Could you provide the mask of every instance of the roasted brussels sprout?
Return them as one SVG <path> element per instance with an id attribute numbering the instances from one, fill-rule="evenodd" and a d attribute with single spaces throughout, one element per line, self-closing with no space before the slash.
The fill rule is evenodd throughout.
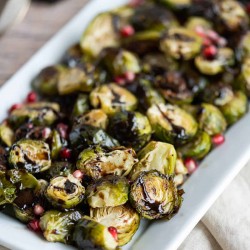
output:
<path id="1" fill-rule="evenodd" d="M 5 172 L 8 166 L 8 153 L 7 149 L 1 146 L 0 147 L 0 173 L 3 172 Z"/>
<path id="2" fill-rule="evenodd" d="M 118 235 L 118 246 L 122 246 L 129 242 L 137 230 L 139 226 L 140 222 L 140 218 L 138 214 L 128 205 L 123 205 L 121 206 L 112 207 L 94 208 L 96 209 L 91 208 L 90 211 L 90 215 L 94 220 L 107 227 L 112 227 L 116 228 Z"/>
<path id="3" fill-rule="evenodd" d="M 190 157 L 198 159 L 202 159 L 203 158 L 207 155 L 210 150 L 212 145 L 210 136 L 209 135 L 209 134 L 204 131 L 199 131 L 193 140 L 183 146 L 179 148 L 178 147 L 178 152 L 185 158 Z"/>
<path id="4" fill-rule="evenodd" d="M 227 123 L 223 115 L 219 109 L 215 106 L 211 104 L 204 103 L 202 104 L 201 105 L 201 109 L 200 114 L 198 118 L 199 123 L 199 127 L 210 135 L 210 136 L 222 133 L 226 130 L 227 126 Z"/>
<path id="5" fill-rule="evenodd" d="M 104 130 L 87 125 L 83 125 L 85 126 L 80 126 L 74 127 L 69 135 L 69 137 L 71 144 L 77 151 L 81 151 L 82 150 L 89 147 L 91 145 L 99 145 L 107 147 L 112 147 L 119 146 L 119 142 L 115 139 L 108 135 Z"/>
<path id="6" fill-rule="evenodd" d="M 175 10 L 179 10 L 190 7 L 192 3 L 192 0 L 157 0 L 157 2 L 159 2 Z"/>
<path id="7" fill-rule="evenodd" d="M 76 118 L 74 123 L 75 125 L 76 126 L 89 125 L 93 127 L 100 128 L 105 130 L 107 128 L 108 122 L 108 117 L 106 113 L 103 110 L 99 109 L 93 109 Z"/>
<path id="8" fill-rule="evenodd" d="M 131 180 L 135 180 L 142 171 L 158 170 L 160 173 L 168 175 L 173 175 L 174 173 L 175 166 L 176 162 L 176 152 L 174 146 L 170 144 L 161 142 L 154 141 L 150 141 L 138 154 L 139 162 L 135 164 L 131 172 L 130 171 L 130 176 Z"/>
<path id="9" fill-rule="evenodd" d="M 250 57 L 246 57 L 248 58 L 245 58 L 241 67 L 241 72 L 236 81 L 235 86 L 236 88 L 242 90 L 250 99 Z"/>
<path id="10" fill-rule="evenodd" d="M 129 174 L 133 166 L 137 161 L 136 156 L 134 150 L 130 148 L 120 147 L 110 149 L 106 148 L 102 148 L 99 146 L 94 147 L 86 149 L 79 154 L 78 160 L 76 164 L 77 168 L 81 170 L 84 174 L 90 177 L 95 180 L 99 179 L 104 176 L 109 174 L 121 176 L 125 176 Z"/>
<path id="11" fill-rule="evenodd" d="M 44 173 L 48 180 L 49 179 L 59 176 L 65 176 L 65 177 L 74 172 L 74 168 L 73 164 L 72 164 L 68 162 L 64 162 L 60 161 L 61 162 L 52 162 L 51 167 Z"/>
<path id="12" fill-rule="evenodd" d="M 45 213 L 40 219 L 40 223 L 39 224 L 44 236 L 47 241 L 54 242 L 71 243 L 72 239 L 72 234 L 75 225 L 82 217 L 81 213 L 77 211 L 62 212 L 54 210 L 50 210 Z"/>
<path id="13" fill-rule="evenodd" d="M 111 176 L 106 176 L 98 180 L 94 183 L 93 184 L 88 186 L 86 192 L 87 201 L 89 205 L 93 208 L 106 207 L 110 207 L 122 205 L 126 203 L 128 199 L 129 184 L 128 183 L 127 179 L 125 177 L 115 176 L 109 175 Z"/>
<path id="14" fill-rule="evenodd" d="M 13 144 L 9 152 L 9 156 L 8 160 L 10 165 L 17 169 L 24 169 L 29 172 L 32 173 L 37 173 L 42 172 L 48 169 L 51 165 L 51 159 L 49 145 L 46 143 L 42 141 L 27 139 L 23 139 Z"/>
<path id="15" fill-rule="evenodd" d="M 225 117 L 227 121 L 228 124 L 230 125 L 236 122 L 237 121 L 247 112 L 248 108 L 248 102 L 247 97 L 244 93 L 240 91 L 236 91 L 234 94 L 234 95 L 233 99 L 224 105 L 220 107 L 220 109 Z"/>
<path id="16" fill-rule="evenodd" d="M 234 54 L 233 50 L 227 47 L 223 47 L 225 48 L 219 48 L 216 55 L 213 59 L 208 59 L 206 58 L 202 55 L 197 56 L 195 59 L 195 64 L 199 71 L 204 74 L 207 75 L 214 75 L 218 74 L 222 72 L 226 66 L 230 66 L 234 64 Z"/>
<path id="17" fill-rule="evenodd" d="M 68 209 L 72 208 L 79 204 L 79 203 L 83 201 L 84 196 L 85 192 L 85 188 L 81 185 L 80 181 L 72 175 L 68 175 L 67 177 L 61 176 L 56 177 L 50 180 L 49 186 L 48 186 L 46 191 L 45 194 L 49 202 L 54 206 L 59 208 Z"/>
<path id="18" fill-rule="evenodd" d="M 56 103 L 44 102 L 38 102 L 34 103 L 29 103 L 22 106 L 21 108 L 13 110 L 10 115 L 8 119 L 8 120 L 12 126 L 17 127 L 27 122 L 31 122 L 35 125 L 43 125 L 41 126 L 51 125 L 58 119 L 58 115 L 60 110 L 60 106 Z"/>
<path id="19" fill-rule="evenodd" d="M 111 84 L 99 86 L 92 91 L 90 95 L 90 101 L 91 105 L 95 108 L 100 108 L 106 113 L 110 115 L 123 110 L 129 110 L 127 111 L 134 110 L 137 106 L 137 100 L 135 96 L 127 90 L 126 89 L 116 85 L 116 84 L 111 83 Z"/>
<path id="20" fill-rule="evenodd" d="M 153 219 L 158 219 L 162 218 L 169 219 L 178 212 L 182 202 L 182 195 L 183 191 L 176 188 L 172 177 L 167 176 L 162 174 L 156 170 L 152 170 L 148 172 L 142 172 L 134 182 L 132 183 L 130 191 L 130 199 L 131 203 L 138 213 L 145 218 L 152 220 Z"/>
<path id="21" fill-rule="evenodd" d="M 133 147 L 136 151 L 140 149 L 150 140 L 152 131 L 151 126 L 147 117 L 142 114 L 138 112 L 127 111 L 123 111 L 115 114 L 110 118 L 110 121 L 108 129 L 109 133 L 117 139 L 121 144 L 122 145 L 129 147 Z"/>
<path id="22" fill-rule="evenodd" d="M 0 125 L 0 142 L 1 142 L 5 145 L 9 147 L 13 144 L 14 140 L 14 132 L 7 124 L 3 123 L 1 124 Z"/>
<path id="23" fill-rule="evenodd" d="M 187 29 L 189 29 L 195 31 L 197 30 L 197 27 L 201 27 L 205 30 L 211 30 L 212 28 L 212 23 L 208 21 L 208 20 L 201 17 L 196 16 L 192 16 L 190 17 L 189 17 L 185 25 Z"/>
<path id="24" fill-rule="evenodd" d="M 183 160 L 181 158 L 177 158 L 176 163 L 175 169 L 174 182 L 177 187 L 183 184 L 186 177 L 188 173 L 188 171 L 184 164 Z"/>
<path id="25" fill-rule="evenodd" d="M 191 30 L 190 30 L 183 28 L 170 28 L 167 33 L 163 38 L 160 45 L 161 49 L 166 55 L 166 56 L 170 56 L 176 59 L 189 60 L 193 58 L 200 52 L 202 44 L 202 40 L 196 33 Z"/>
<path id="26" fill-rule="evenodd" d="M 113 250 L 117 249 L 118 244 L 116 239 L 113 236 L 109 230 L 109 228 L 97 222 L 86 216 L 83 217 L 83 218 L 79 220 L 74 229 L 73 236 L 73 240 L 75 243 L 78 249 L 94 249 Z"/>
<path id="27" fill-rule="evenodd" d="M 83 114 L 87 111 L 89 110 L 88 95 L 84 94 L 79 94 L 76 100 L 73 108 L 73 112 L 72 113 L 73 117 L 75 117 L 79 116 Z"/>
<path id="28" fill-rule="evenodd" d="M 24 208 L 26 209 L 21 208 L 18 206 L 14 204 L 13 207 L 13 209 L 15 217 L 16 218 L 20 221 L 24 223 L 27 223 L 33 220 L 34 218 L 35 220 L 35 216 L 33 212 L 33 208 L 32 207 Z"/>
<path id="29" fill-rule="evenodd" d="M 236 50 L 236 56 L 238 60 L 242 62 L 245 59 L 243 58 L 248 58 L 250 55 L 250 31 L 249 31 L 245 33 L 240 42 Z"/>
<path id="30" fill-rule="evenodd" d="M 6 178 L 5 174 L 2 172 L 0 172 L 0 206 L 10 203 L 13 203 L 14 199 L 15 201 L 16 195 L 17 190 L 15 186 L 8 180 Z"/>
<path id="31" fill-rule="evenodd" d="M 140 65 L 139 60 L 136 55 L 131 52 L 128 51 L 123 49 L 109 48 L 104 51 L 104 56 L 102 60 L 104 64 L 112 76 L 122 76 L 129 72 L 130 73 L 134 73 L 136 74 L 140 72 Z"/>
<path id="32" fill-rule="evenodd" d="M 119 17 L 117 21 L 117 16 L 112 13 L 106 12 L 107 13 L 102 13 L 95 17 L 91 22 L 85 31 L 81 39 L 80 45 L 84 53 L 92 57 L 97 57 L 101 51 L 105 48 L 110 47 L 117 47 L 119 44 L 119 32 L 117 32 L 117 28 L 116 26 L 117 22 L 119 19 Z"/>
<path id="33" fill-rule="evenodd" d="M 67 141 L 63 138 L 62 138 L 60 134 L 57 130 L 53 130 L 52 132 L 51 145 L 51 158 L 54 160 L 58 158 L 60 152 L 63 147 L 67 146 Z"/>
<path id="34" fill-rule="evenodd" d="M 154 105 L 149 108 L 147 112 L 147 115 L 157 138 L 163 141 L 173 144 L 177 145 L 186 143 L 190 139 L 195 136 L 198 128 L 198 124 L 192 116 L 182 109 L 177 106 L 169 104 L 163 105 L 165 104 L 157 104 L 159 105 Z"/>

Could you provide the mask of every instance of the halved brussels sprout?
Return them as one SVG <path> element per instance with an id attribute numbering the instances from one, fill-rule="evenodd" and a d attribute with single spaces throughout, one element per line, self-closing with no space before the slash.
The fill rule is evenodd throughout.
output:
<path id="1" fill-rule="evenodd" d="M 181 158 L 177 158 L 176 161 L 175 171 L 174 180 L 175 185 L 178 187 L 184 183 L 186 176 L 188 173 L 188 171 L 184 164 L 183 160 Z"/>
<path id="2" fill-rule="evenodd" d="M 210 22 L 206 19 L 201 17 L 195 16 L 191 16 L 191 18 L 190 16 L 185 24 L 185 27 L 188 29 L 195 31 L 196 31 L 197 27 L 201 27 L 205 30 L 211 30 L 212 28 L 212 23 Z"/>
<path id="3" fill-rule="evenodd" d="M 134 150 L 130 148 L 121 147 L 111 148 L 113 149 L 102 148 L 99 146 L 94 147 L 86 149 L 81 152 L 79 156 L 76 164 L 77 168 L 81 170 L 84 174 L 90 177 L 95 180 L 99 179 L 104 176 L 111 174 L 113 175 L 124 176 L 128 175 L 131 170 L 133 166 L 137 161 L 136 156 Z"/>
<path id="4" fill-rule="evenodd" d="M 243 61 L 243 59 L 249 57 L 250 55 L 250 31 L 247 32 L 243 35 L 239 44 L 236 50 L 236 56 L 239 61 Z"/>
<path id="5" fill-rule="evenodd" d="M 140 218 L 138 214 L 128 205 L 124 205 L 120 206 L 112 207 L 97 208 L 93 209 L 92 207 L 90 210 L 90 215 L 94 220 L 107 227 L 115 227 L 117 231 L 118 235 L 118 246 L 122 246 L 128 243 L 131 239 L 137 230 L 139 226 L 140 222 Z"/>
<path id="6" fill-rule="evenodd" d="M 72 164 L 68 162 L 64 162 L 60 161 L 62 162 L 52 162 L 52 164 L 50 168 L 44 173 L 47 179 L 50 179 L 59 176 L 65 176 L 65 177 L 74 172 L 74 168 L 73 164 Z"/>
<path id="7" fill-rule="evenodd" d="M 163 141 L 168 142 L 172 144 L 183 144 L 190 140 L 197 133 L 198 125 L 194 118 L 184 110 L 175 105 L 167 104 L 166 105 L 162 104 L 157 104 L 159 105 L 154 105 L 149 108 L 147 112 L 147 115 L 157 138 Z"/>
<path id="8" fill-rule="evenodd" d="M 198 118 L 199 123 L 199 127 L 210 135 L 210 136 L 222 133 L 226 130 L 227 126 L 227 123 L 223 115 L 219 109 L 215 106 L 211 104 L 204 103 L 202 104 L 201 105 L 201 109 L 200 114 Z"/>
<path id="9" fill-rule="evenodd" d="M 119 112 L 114 114 L 110 119 L 108 130 L 110 134 L 116 138 L 121 144 L 127 147 L 131 147 L 135 149 L 137 151 L 140 149 L 150 140 L 152 132 L 151 126 L 147 117 L 142 114 L 138 112 L 126 111 L 122 111 L 124 112 Z"/>
<path id="10" fill-rule="evenodd" d="M 8 164 L 8 153 L 7 149 L 1 146 L 0 147 L 0 173 L 3 172 L 3 173 L 7 170 Z"/>
<path id="11" fill-rule="evenodd" d="M 117 47 L 119 44 L 119 33 L 117 29 L 116 25 L 119 20 L 118 16 L 114 15 L 114 14 L 109 12 L 105 12 L 98 15 L 93 19 L 83 34 L 81 40 L 80 45 L 83 51 L 83 52 L 92 57 L 97 57 L 101 51 L 105 48 L 110 47 Z"/>
<path id="12" fill-rule="evenodd" d="M 35 220 L 34 210 L 32 206 L 27 207 L 23 208 L 21 208 L 18 206 L 14 204 L 13 206 L 13 210 L 14 212 L 15 218 L 24 223 L 27 223 L 33 220 L 34 218 Z"/>
<path id="13" fill-rule="evenodd" d="M 54 210 L 50 210 L 45 213 L 40 219 L 40 223 L 39 224 L 44 236 L 46 240 L 52 242 L 71 243 L 72 239 L 72 235 L 75 225 L 82 217 L 81 213 L 77 211 L 62 212 Z"/>
<path id="14" fill-rule="evenodd" d="M 107 128 L 108 122 L 108 117 L 106 113 L 103 110 L 99 109 L 93 109 L 85 113 L 81 116 L 77 117 L 74 122 L 75 126 L 89 125 L 93 127 L 100 128 L 105 130 Z"/>
<path id="15" fill-rule="evenodd" d="M 192 0 L 156 0 L 159 2 L 175 10 L 179 10 L 190 7 L 192 3 Z"/>
<path id="16" fill-rule="evenodd" d="M 201 159 L 205 157 L 207 155 L 211 148 L 212 144 L 209 134 L 204 131 L 199 131 L 193 140 L 183 146 L 179 148 L 178 147 L 178 152 L 184 157 L 192 157 L 197 159 Z"/>
<path id="17" fill-rule="evenodd" d="M 79 116 L 83 114 L 90 109 L 88 101 L 89 100 L 89 96 L 85 94 L 79 94 L 76 100 L 73 108 L 73 112 L 72 112 L 73 117 L 75 117 Z"/>
<path id="18" fill-rule="evenodd" d="M 234 94 L 234 95 L 233 99 L 226 104 L 220 107 L 220 109 L 225 117 L 227 121 L 228 124 L 230 125 L 236 122 L 237 121 L 247 112 L 248 108 L 248 102 L 247 97 L 244 93 L 240 91 L 236 91 Z"/>
<path id="19" fill-rule="evenodd" d="M 156 5 L 146 4 L 147 5 L 138 6 L 140 7 L 136 8 L 134 14 L 130 17 L 130 22 L 132 25 L 136 30 L 136 31 L 155 30 L 163 31 L 173 26 L 177 26 L 178 22 L 174 16 L 170 11 L 166 9 Z"/>
<path id="20" fill-rule="evenodd" d="M 241 72 L 236 81 L 235 86 L 236 88 L 242 90 L 249 98 L 250 96 L 250 57 L 246 57 L 243 62 L 242 66 L 241 67 Z"/>
<path id="21" fill-rule="evenodd" d="M 1 142 L 9 147 L 13 144 L 14 140 L 14 132 L 7 124 L 3 123 L 1 124 L 0 125 L 0 142 Z"/>
<path id="22" fill-rule="evenodd" d="M 29 103 L 22 106 L 21 108 L 13 110 L 9 116 L 8 120 L 12 126 L 17 127 L 27 122 L 31 122 L 35 125 L 43 125 L 41 126 L 51 125 L 58 119 L 58 115 L 60 111 L 60 107 L 57 103 L 43 102 L 36 102 L 34 103 Z"/>
<path id="23" fill-rule="evenodd" d="M 72 175 L 68 175 L 67 177 L 61 176 L 56 177 L 50 180 L 49 186 L 48 186 L 46 191 L 45 194 L 48 200 L 53 206 L 65 209 L 69 209 L 74 207 L 83 201 L 84 196 L 85 192 L 85 188 L 81 185 L 80 181 Z"/>
<path id="24" fill-rule="evenodd" d="M 87 125 L 83 125 L 85 126 L 80 126 L 74 127 L 69 135 L 70 142 L 74 149 L 78 151 L 80 151 L 84 149 L 89 147 L 91 145 L 98 145 L 108 147 L 112 147 L 119 146 L 119 142 L 115 139 L 108 135 L 104 130 Z"/>
<path id="25" fill-rule="evenodd" d="M 204 74 L 207 75 L 214 75 L 218 74 L 222 72 L 226 66 L 230 66 L 234 64 L 234 54 L 233 50 L 227 47 L 223 47 L 225 48 L 218 48 L 218 50 L 217 54 L 214 59 L 210 60 L 211 59 L 206 59 L 204 56 L 200 55 L 195 58 L 195 64 L 199 71 Z"/>
<path id="26" fill-rule="evenodd" d="M 16 186 L 12 184 L 8 179 L 7 181 L 5 174 L 2 172 L 0 172 L 0 206 L 10 203 L 13 203 L 16 197 L 17 190 Z"/>
<path id="27" fill-rule="evenodd" d="M 67 66 L 73 68 L 78 66 L 81 67 L 84 62 L 84 53 L 83 53 L 81 48 L 79 44 L 76 44 L 67 49 L 67 50 L 63 57 L 62 62 Z"/>
<path id="28" fill-rule="evenodd" d="M 67 141 L 63 138 L 61 137 L 60 133 L 56 130 L 55 129 L 52 131 L 51 146 L 51 158 L 54 160 L 58 158 L 60 152 L 63 147 L 67 146 Z"/>
<path id="29" fill-rule="evenodd" d="M 135 164 L 130 173 L 130 176 L 131 180 L 135 180 L 142 171 L 158 170 L 160 173 L 168 175 L 173 175 L 174 173 L 175 166 L 176 162 L 176 152 L 174 146 L 170 144 L 161 142 L 154 141 L 150 141 L 138 154 L 139 162 Z"/>
<path id="30" fill-rule="evenodd" d="M 183 190 L 177 190 L 174 183 L 173 178 L 162 174 L 156 170 L 152 170 L 148 172 L 141 172 L 137 179 L 132 183 L 130 191 L 130 199 L 131 203 L 138 213 L 145 218 L 152 220 L 153 219 L 160 219 L 162 218 L 169 219 L 178 212 L 182 202 L 182 198 Z"/>
<path id="31" fill-rule="evenodd" d="M 138 98 L 140 105 L 142 109 L 146 110 L 154 104 L 165 103 L 165 101 L 163 97 L 161 95 L 151 84 L 149 80 L 141 78 L 139 81 L 138 85 L 136 89 L 136 94 Z"/>
<path id="32" fill-rule="evenodd" d="M 113 250 L 117 249 L 118 244 L 117 241 L 109 231 L 108 227 L 105 226 L 93 220 L 89 217 L 85 216 L 79 220 L 74 229 L 73 236 L 73 240 L 75 243 L 78 249 L 94 249 Z"/>
<path id="33" fill-rule="evenodd" d="M 88 186 L 86 192 L 87 201 L 89 205 L 93 208 L 106 207 L 110 207 L 122 205 L 126 203 L 128 199 L 129 184 L 126 178 L 118 176 L 114 176 L 110 175 L 112 176 L 106 176 L 98 180 L 94 183 Z"/>
<path id="34" fill-rule="evenodd" d="M 96 88 L 91 92 L 90 97 L 90 101 L 91 105 L 95 108 L 101 108 L 105 113 L 110 114 L 124 110 L 128 110 L 128 111 L 136 109 L 137 105 L 137 98 L 130 92 L 124 88 L 120 87 L 113 83 L 105 85 L 102 85 Z"/>
<path id="35" fill-rule="evenodd" d="M 163 38 L 160 45 L 161 49 L 166 55 L 166 56 L 170 56 L 176 59 L 189 60 L 193 58 L 200 52 L 202 44 L 202 39 L 194 32 L 185 28 L 170 28 L 167 33 Z"/>
<path id="36" fill-rule="evenodd" d="M 159 51 L 159 46 L 160 40 L 162 35 L 160 31 L 153 31 L 149 30 L 149 31 L 136 32 L 134 35 L 129 37 L 122 40 L 122 47 L 139 55 L 144 55 L 149 52 L 153 53 L 151 52 Z"/>
<path id="37" fill-rule="evenodd" d="M 42 141 L 27 139 L 23 139 L 12 145 L 11 150 L 10 148 L 9 156 L 8 160 L 10 165 L 17 169 L 24 169 L 29 172 L 32 173 L 37 173 L 42 172 L 50 168 L 51 164 L 51 159 L 49 145 L 46 143 Z"/>
<path id="38" fill-rule="evenodd" d="M 103 56 L 102 60 L 104 64 L 112 76 L 122 76 L 127 73 L 130 72 L 135 73 L 135 74 L 139 73 L 141 69 L 139 60 L 135 54 L 126 50 L 122 49 L 111 48 L 107 48 L 104 52 L 104 56 Z"/>

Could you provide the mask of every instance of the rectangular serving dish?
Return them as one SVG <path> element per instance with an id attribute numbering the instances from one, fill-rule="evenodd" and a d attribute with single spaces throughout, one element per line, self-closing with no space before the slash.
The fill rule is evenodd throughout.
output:
<path id="1" fill-rule="evenodd" d="M 161 221 L 150 223 L 143 221 L 138 231 L 131 242 L 122 249 L 125 250 L 153 250 L 151 249 L 163 250 L 176 249 L 181 243 L 225 188 L 247 162 L 250 157 L 250 112 L 226 133 L 226 143 L 216 149 L 207 156 L 198 169 L 187 181 L 183 187 L 185 191 L 184 200 L 183 204 L 179 212 L 174 218 L 169 221 Z M 46 66 L 54 64 L 58 62 L 68 47 L 79 41 L 82 33 L 91 19 L 99 13 L 119 6 L 129 1 L 127 0 L 93 0 L 82 10 L 20 69 L 0 90 L 0 101 L 1 105 L 0 116 L 0 120 L 4 119 L 7 114 L 7 110 L 12 104 L 23 100 L 30 89 L 30 83 L 40 70 Z M 14 250 L 32 250 L 36 249 L 57 250 L 67 250 L 76 248 L 57 243 L 49 243 L 26 228 L 26 226 L 13 219 L 4 214 L 0 213 L 0 244 Z"/>

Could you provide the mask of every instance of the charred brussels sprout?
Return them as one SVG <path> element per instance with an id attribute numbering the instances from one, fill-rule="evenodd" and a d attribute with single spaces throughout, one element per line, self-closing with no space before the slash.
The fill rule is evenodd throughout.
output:
<path id="1" fill-rule="evenodd" d="M 0 206 L 10 203 L 13 203 L 16 197 L 17 190 L 16 186 L 12 184 L 8 179 L 7 181 L 5 174 L 2 172 L 0 172 Z"/>
<path id="2" fill-rule="evenodd" d="M 32 173 L 37 173 L 42 172 L 48 169 L 51 165 L 50 152 L 49 145 L 46 143 L 42 141 L 27 139 L 23 139 L 12 145 L 10 152 L 8 160 L 10 165 L 17 169 L 24 169 L 29 172 Z"/>
<path id="3" fill-rule="evenodd" d="M 115 139 L 108 135 L 104 130 L 87 125 L 83 125 L 85 126 L 78 126 L 73 128 L 69 136 L 72 146 L 78 151 L 80 151 L 84 149 L 89 147 L 91 145 L 99 145 L 107 147 L 112 147 L 119 146 L 119 142 Z"/>
<path id="4" fill-rule="evenodd" d="M 143 171 L 158 170 L 160 173 L 168 175 L 173 175 L 174 173 L 175 166 L 176 162 L 176 152 L 174 146 L 170 144 L 161 142 L 154 141 L 150 141 L 138 154 L 139 162 L 135 164 L 131 172 L 130 173 L 130 178 L 133 180 L 137 178 L 139 174 Z"/>
<path id="5" fill-rule="evenodd" d="M 224 70 L 226 66 L 230 66 L 234 64 L 234 54 L 233 50 L 227 47 L 223 48 L 219 48 L 217 54 L 214 58 L 210 59 L 205 58 L 203 55 L 200 55 L 195 58 L 195 64 L 199 71 L 204 74 L 207 75 L 215 75 L 220 73 Z"/>
<path id="6" fill-rule="evenodd" d="M 250 96 L 250 57 L 246 57 L 248 58 L 245 58 L 241 67 L 241 72 L 236 81 L 236 88 L 242 90 L 249 98 Z"/>
<path id="7" fill-rule="evenodd" d="M 75 224 L 82 218 L 82 215 L 77 211 L 62 212 L 54 210 L 50 210 L 45 213 L 40 219 L 40 223 L 39 224 L 44 236 L 47 241 L 53 242 L 70 243 L 72 240 L 72 233 L 74 229 Z"/>
<path id="8" fill-rule="evenodd" d="M 130 52 L 123 49 L 109 48 L 105 50 L 103 60 L 102 58 L 104 65 L 105 65 L 112 76 L 122 76 L 129 72 L 130 73 L 134 73 L 136 74 L 140 72 L 140 67 L 139 60 L 136 55 Z"/>
<path id="9" fill-rule="evenodd" d="M 24 208 L 26 209 L 21 208 L 18 206 L 14 204 L 13 207 L 13 209 L 15 217 L 16 218 L 20 221 L 24 223 L 27 223 L 33 220 L 34 218 L 35 220 L 35 216 L 33 212 L 33 208 L 32 207 Z"/>
<path id="10" fill-rule="evenodd" d="M 124 88 L 120 87 L 115 84 L 111 83 L 111 84 L 99 86 L 92 91 L 90 95 L 90 101 L 91 105 L 95 108 L 100 108 L 106 113 L 110 115 L 123 110 L 128 110 L 128 111 L 136 109 L 137 105 L 137 99 L 134 95 Z"/>
<path id="11" fill-rule="evenodd" d="M 138 112 L 133 112 L 123 111 L 125 112 L 120 112 L 113 115 L 110 119 L 109 127 L 108 129 L 109 133 L 117 139 L 121 144 L 122 145 L 130 147 L 133 147 L 136 151 L 143 147 L 146 143 L 150 140 L 152 131 L 151 126 L 147 117 L 142 114 Z"/>
<path id="12" fill-rule="evenodd" d="M 87 201 L 90 206 L 94 208 L 103 207 L 109 207 L 118 206 L 126 203 L 128 199 L 129 184 L 128 183 L 127 179 L 125 177 L 115 176 L 107 176 L 98 180 L 93 184 L 88 186 L 87 190 L 86 191 Z"/>
<path id="13" fill-rule="evenodd" d="M 118 244 L 117 241 L 109 231 L 108 227 L 105 226 L 91 219 L 90 217 L 85 216 L 79 220 L 74 229 L 73 236 L 73 240 L 75 243 L 78 249 L 94 249 L 113 250 L 117 249 Z"/>
<path id="14" fill-rule="evenodd" d="M 129 242 L 137 230 L 139 226 L 140 222 L 140 218 L 138 214 L 130 207 L 127 205 L 123 205 L 121 206 L 111 207 L 97 208 L 95 209 L 91 208 L 90 211 L 90 215 L 94 220 L 107 227 L 115 227 L 117 231 L 118 235 L 118 246 L 122 246 Z"/>
<path id="15" fill-rule="evenodd" d="M 208 133 L 204 132 L 205 131 L 201 131 L 199 132 L 198 132 L 194 139 L 190 142 L 186 144 L 180 148 L 178 148 L 178 152 L 180 152 L 181 153 L 183 157 L 192 157 L 197 159 L 201 159 L 205 157 L 207 155 L 211 148 L 211 139 Z"/>
<path id="16" fill-rule="evenodd" d="M 89 100 L 88 95 L 84 94 L 79 94 L 79 96 L 77 98 L 73 108 L 73 112 L 72 113 L 73 117 L 75 117 L 79 116 L 83 114 L 87 111 L 88 111 L 90 107 L 89 108 L 88 98 Z"/>
<path id="17" fill-rule="evenodd" d="M 201 111 L 198 119 L 199 121 L 199 127 L 203 130 L 207 132 L 210 136 L 222 133 L 226 130 L 227 126 L 227 123 L 223 115 L 219 109 L 215 106 L 211 104 L 203 103 L 201 106 Z"/>
<path id="18" fill-rule="evenodd" d="M 172 178 L 162 174 L 156 170 L 152 170 L 148 172 L 142 172 L 136 180 L 132 183 L 130 191 L 130 199 L 131 203 L 138 213 L 145 218 L 152 220 L 153 219 L 162 219 L 160 218 L 170 219 L 173 215 L 177 213 L 181 205 L 182 201 L 182 195 L 183 191 L 176 188 L 174 182 Z"/>
<path id="19" fill-rule="evenodd" d="M 1 124 L 0 125 L 0 142 L 1 142 L 5 145 L 9 147 L 13 144 L 14 140 L 14 132 L 7 124 L 3 123 Z"/>
<path id="20" fill-rule="evenodd" d="M 113 13 L 105 12 L 107 13 L 102 13 L 95 17 L 89 25 L 83 35 L 80 44 L 83 51 L 83 52 L 92 57 L 97 57 L 100 52 L 105 48 L 110 47 L 117 47 L 119 44 L 119 33 L 115 24 L 116 24 L 118 19 L 116 15 L 112 14 Z"/>
<path id="21" fill-rule="evenodd" d="M 72 175 L 68 175 L 67 177 L 61 176 L 56 177 L 50 180 L 49 186 L 48 186 L 46 191 L 45 194 L 48 200 L 53 206 L 65 209 L 69 209 L 74 207 L 83 201 L 84 196 L 85 192 L 85 188 L 81 185 L 80 181 L 77 179 Z"/>
<path id="22" fill-rule="evenodd" d="M 65 176 L 65 177 L 74 172 L 74 167 L 71 163 L 67 162 L 52 162 L 52 164 L 50 168 L 45 172 L 45 177 L 46 175 L 47 179 L 50 179 L 54 177 L 61 176 Z"/>
<path id="23" fill-rule="evenodd" d="M 44 126 L 48 125 L 52 125 L 58 118 L 60 107 L 57 103 L 43 102 L 38 102 L 34 103 L 24 104 L 21 108 L 13 110 L 10 115 L 8 119 L 11 125 L 15 127 L 18 127 L 23 124 L 27 122 L 31 122 L 35 125 L 40 125 Z"/>
<path id="24" fill-rule="evenodd" d="M 76 118 L 75 122 L 75 126 L 84 125 L 89 125 L 93 127 L 100 128 L 105 130 L 107 128 L 108 122 L 108 117 L 106 113 L 103 110 L 99 109 L 93 109 L 89 111 L 81 116 Z"/>
<path id="25" fill-rule="evenodd" d="M 220 109 L 225 117 L 229 125 L 230 125 L 236 122 L 237 121 L 247 112 L 248 108 L 248 102 L 247 97 L 243 92 L 239 91 L 238 91 L 234 93 L 234 95 L 233 99 L 226 104 L 220 107 Z"/>
<path id="26" fill-rule="evenodd" d="M 165 56 L 170 56 L 176 59 L 189 60 L 193 58 L 200 52 L 202 44 L 202 41 L 200 37 L 194 32 L 190 30 L 183 28 L 170 28 L 165 36 L 161 41 L 161 50 L 167 55 Z"/>
<path id="27" fill-rule="evenodd" d="M 182 109 L 177 106 L 169 104 L 164 105 L 163 103 L 158 105 L 154 105 L 147 110 L 147 115 L 152 126 L 154 132 L 157 138 L 163 141 L 178 145 L 186 143 L 189 140 L 196 134 L 198 128 L 198 124 L 192 116 Z"/>
<path id="28" fill-rule="evenodd" d="M 99 146 L 95 146 L 97 147 L 85 149 L 79 156 L 76 164 L 77 168 L 81 170 L 84 174 L 90 177 L 95 180 L 99 179 L 104 176 L 109 174 L 121 176 L 125 176 L 129 174 L 133 166 L 137 161 L 135 153 L 133 149 L 129 148 L 119 147 L 111 149 L 102 148 Z"/>

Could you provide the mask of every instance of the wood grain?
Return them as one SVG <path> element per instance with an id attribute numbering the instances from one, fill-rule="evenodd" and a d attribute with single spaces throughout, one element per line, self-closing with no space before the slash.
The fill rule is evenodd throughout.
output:
<path id="1" fill-rule="evenodd" d="M 25 62 L 69 20 L 89 1 L 87 0 L 65 0 L 54 4 L 46 4 L 33 2 L 24 20 L 15 26 L 1 37 L 0 38 L 0 86 L 15 73 Z"/>

